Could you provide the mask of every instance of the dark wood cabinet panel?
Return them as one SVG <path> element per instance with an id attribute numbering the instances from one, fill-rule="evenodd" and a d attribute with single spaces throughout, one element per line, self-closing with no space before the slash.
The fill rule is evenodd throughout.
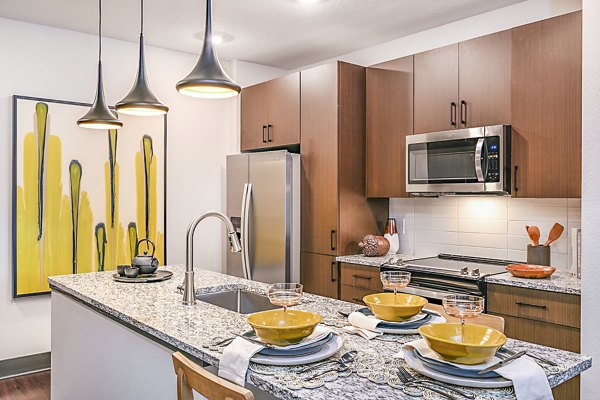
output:
<path id="1" fill-rule="evenodd" d="M 510 124 L 511 118 L 511 31 L 508 30 L 459 43 L 459 105 L 458 118 L 459 128 L 488 126 L 502 124 Z"/>
<path id="2" fill-rule="evenodd" d="M 371 290 L 371 293 L 382 292 L 383 290 L 383 286 L 380 277 L 380 269 L 375 267 L 370 267 L 345 263 L 340 263 L 340 284 L 370 290 Z"/>
<path id="3" fill-rule="evenodd" d="M 269 99 L 267 140 L 270 146 L 280 147 L 292 145 L 300 143 L 300 72 L 294 73 L 268 82 L 267 87 Z"/>
<path id="4" fill-rule="evenodd" d="M 338 264 L 333 256 L 324 255 L 306 252 L 301 252 L 301 272 L 300 281 L 303 285 L 306 292 L 332 298 L 338 298 L 338 284 L 339 278 Z"/>
<path id="5" fill-rule="evenodd" d="M 458 75 L 459 62 L 458 57 L 458 43 L 414 55 L 414 133 L 423 133 L 449 130 L 457 128 L 458 122 Z"/>
<path id="6" fill-rule="evenodd" d="M 580 375 L 578 375 L 564 383 L 552 389 L 554 400 L 580 400 Z"/>
<path id="7" fill-rule="evenodd" d="M 241 150 L 244 151 L 261 148 L 267 145 L 266 131 L 267 127 L 268 114 L 267 110 L 269 101 L 268 97 L 266 84 L 259 84 L 250 87 L 244 88 L 241 95 L 241 135 L 240 140 L 241 146 Z"/>
<path id="8" fill-rule="evenodd" d="M 413 55 L 366 69 L 366 192 L 367 197 L 407 197 L 405 181 L 405 137 L 413 133 Z"/>
<path id="9" fill-rule="evenodd" d="M 336 62 L 303 71 L 301 75 L 301 150 L 302 175 L 301 180 L 302 250 L 315 253 L 336 255 L 338 246 L 338 140 L 338 68 Z"/>
<path id="10" fill-rule="evenodd" d="M 518 168 L 513 196 L 542 198 L 547 197 L 581 197 L 581 89 L 582 57 L 581 38 L 582 30 L 581 11 L 553 18 L 512 29 L 512 83 L 511 88 L 513 165 Z"/>

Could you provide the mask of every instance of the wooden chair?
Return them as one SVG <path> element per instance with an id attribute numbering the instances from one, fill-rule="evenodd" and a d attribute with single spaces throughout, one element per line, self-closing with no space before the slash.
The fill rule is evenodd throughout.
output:
<path id="1" fill-rule="evenodd" d="M 179 352 L 173 353 L 173 360 L 175 371 L 177 375 L 177 392 L 178 400 L 193 400 L 193 390 L 204 396 L 209 400 L 254 400 L 253 393 L 246 389 L 219 377 L 199 366 L 187 358 Z"/>
<path id="2" fill-rule="evenodd" d="M 490 327 L 495 329 L 501 332 L 504 332 L 504 327 L 505 323 L 504 318 L 498 316 L 487 314 L 481 314 L 477 317 L 468 319 L 468 323 L 472 323 Z M 446 318 L 447 322 L 452 323 L 460 323 L 460 319 L 449 315 L 445 311 L 442 305 L 434 304 L 427 304 L 425 308 L 439 313 Z"/>

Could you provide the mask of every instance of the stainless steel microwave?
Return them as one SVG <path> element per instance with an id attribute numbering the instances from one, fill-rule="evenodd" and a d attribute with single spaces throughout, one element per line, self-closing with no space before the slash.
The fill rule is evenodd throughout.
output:
<path id="1" fill-rule="evenodd" d="M 462 129 L 406 136 L 406 191 L 414 194 L 484 194 L 511 195 L 511 128 L 509 124 L 483 127 Z"/>

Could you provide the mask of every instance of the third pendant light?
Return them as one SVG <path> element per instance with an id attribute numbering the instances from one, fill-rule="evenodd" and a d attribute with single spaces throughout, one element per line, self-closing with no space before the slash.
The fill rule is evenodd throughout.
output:
<path id="1" fill-rule="evenodd" d="M 223 98 L 234 97 L 240 93 L 241 87 L 230 78 L 224 70 L 218 59 L 213 46 L 212 29 L 212 11 L 211 0 L 206 0 L 206 23 L 204 41 L 201 55 L 196 65 L 189 75 L 177 83 L 176 88 L 182 94 L 194 97 L 205 98 Z"/>
<path id="2" fill-rule="evenodd" d="M 147 116 L 162 115 L 168 113 L 168 107 L 161 103 L 154 94 L 149 85 L 147 80 L 145 64 L 143 28 L 144 24 L 143 15 L 144 17 L 144 0 L 141 0 L 141 7 L 140 12 L 141 16 L 140 21 L 141 25 L 139 43 L 139 60 L 137 77 L 131 90 L 125 98 L 116 104 L 117 111 L 126 114 L 141 116 Z"/>

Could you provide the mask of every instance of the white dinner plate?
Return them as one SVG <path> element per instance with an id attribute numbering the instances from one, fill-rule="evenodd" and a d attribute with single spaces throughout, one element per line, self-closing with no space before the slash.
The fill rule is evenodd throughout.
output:
<path id="1" fill-rule="evenodd" d="M 401 335 L 414 334 L 418 334 L 418 328 L 411 329 L 407 329 L 386 327 L 382 328 L 379 325 L 376 329 L 384 333 Z M 445 318 L 441 316 L 432 316 L 432 317 L 427 324 L 435 324 L 447 322 Z"/>
<path id="2" fill-rule="evenodd" d="M 404 353 L 404 359 L 409 366 L 425 376 L 438 381 L 461 386 L 480 388 L 496 388 L 509 387 L 513 385 L 511 381 L 502 377 L 485 379 L 477 378 L 472 378 L 462 377 L 445 374 L 427 367 L 423 362 L 416 357 L 412 350 L 405 349 Z"/>
<path id="3" fill-rule="evenodd" d="M 278 366 L 290 366 L 308 364 L 320 361 L 332 356 L 343 346 L 343 338 L 339 335 L 335 334 L 331 340 L 323 345 L 319 351 L 306 355 L 294 357 L 291 356 L 281 357 L 259 354 L 255 354 L 250 361 L 260 364 Z"/>

